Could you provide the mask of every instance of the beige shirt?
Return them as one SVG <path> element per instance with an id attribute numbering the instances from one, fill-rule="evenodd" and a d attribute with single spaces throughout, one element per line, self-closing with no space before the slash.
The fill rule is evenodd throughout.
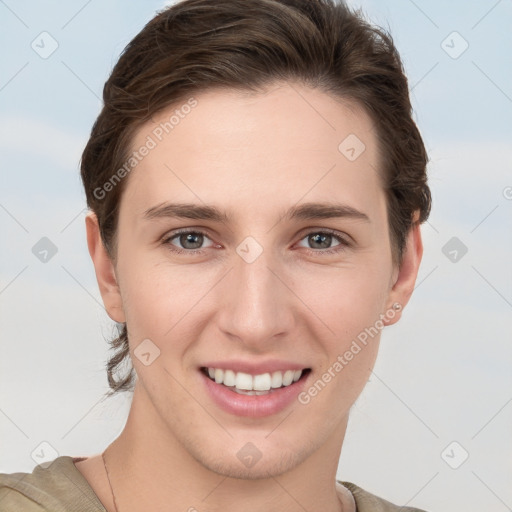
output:
<path id="1" fill-rule="evenodd" d="M 106 512 L 106 510 L 84 477 L 73 463 L 81 457 L 59 456 L 46 467 L 36 466 L 31 473 L 18 473 L 6 474 L 0 473 L 0 512 Z M 352 492 L 358 512 L 425 512 L 419 509 L 407 507 L 399 507 L 364 490 L 349 482 L 340 482 Z"/>

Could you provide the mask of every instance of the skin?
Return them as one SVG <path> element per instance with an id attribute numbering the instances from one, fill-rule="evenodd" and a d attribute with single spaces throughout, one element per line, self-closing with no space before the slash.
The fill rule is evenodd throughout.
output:
<path id="1" fill-rule="evenodd" d="M 198 369 L 207 360 L 251 360 L 285 359 L 311 368 L 308 388 L 348 349 L 357 335 L 372 325 L 397 302 L 405 307 L 412 293 L 422 254 L 422 243 L 418 224 L 410 230 L 401 267 L 393 264 L 384 192 L 379 174 L 379 157 L 374 125 L 359 107 L 298 84 L 281 82 L 258 94 L 213 90 L 196 95 L 197 105 L 138 165 L 128 176 L 120 207 L 116 262 L 110 259 L 101 242 L 94 213 L 86 217 L 88 244 L 105 307 L 112 320 L 128 323 L 132 360 L 138 377 L 127 425 L 107 451 L 107 462 L 119 511 L 160 510 L 259 511 L 270 508 L 284 511 L 323 510 L 327 511 L 356 510 L 349 490 L 335 487 L 336 473 L 350 409 L 368 381 L 378 350 L 380 332 L 307 404 L 296 402 L 279 413 L 261 418 L 242 418 L 223 411 L 205 395 Z M 167 201 L 215 205 L 233 216 L 229 222 L 165 218 L 149 220 L 142 218 L 147 209 Z M 369 220 L 348 217 L 313 220 L 290 220 L 279 218 L 286 209 L 305 202 L 341 202 L 363 212 Z M 76 463 L 109 512 L 115 511 L 100 455 Z M 337 148 L 349 134 L 356 134 L 367 148 L 355 161 L 349 161 Z M 176 106 L 158 114 L 138 131 L 132 148 L 139 148 L 159 123 L 170 118 Z M 254 262 L 248 264 L 235 250 L 248 235 L 254 238 L 264 250 Z M 148 337 L 160 349 L 160 356 L 146 367 L 132 351 Z M 235 455 L 248 441 L 254 444 L 263 456 L 252 468 L 245 467 Z M 307 236 L 330 228 L 349 240 L 348 246 L 334 237 L 320 246 Z M 188 242 L 182 236 L 163 243 L 177 228 L 205 231 L 207 236 Z M 400 311 L 384 325 L 398 321 Z M 190 253 L 177 255 L 173 247 Z M 191 255 L 196 246 L 204 252 Z M 329 248 L 342 249 L 326 255 Z"/>

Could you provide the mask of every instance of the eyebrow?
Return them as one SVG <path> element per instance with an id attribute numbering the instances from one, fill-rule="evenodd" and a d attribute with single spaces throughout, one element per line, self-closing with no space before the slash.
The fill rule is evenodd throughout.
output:
<path id="1" fill-rule="evenodd" d="M 214 206 L 204 205 L 200 205 L 192 203 L 162 203 L 146 210 L 143 215 L 143 218 L 149 220 L 163 218 L 178 218 L 200 220 L 208 220 L 216 222 L 229 223 L 231 219 L 230 215 L 226 212 Z M 279 220 L 315 220 L 333 218 L 350 218 L 370 222 L 369 217 L 364 213 L 348 205 L 337 203 L 322 203 L 310 202 L 289 208 L 284 214 L 280 216 Z"/>

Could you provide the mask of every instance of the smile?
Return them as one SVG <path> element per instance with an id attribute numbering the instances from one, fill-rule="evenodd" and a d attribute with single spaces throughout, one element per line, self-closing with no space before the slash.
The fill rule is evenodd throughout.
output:
<path id="1" fill-rule="evenodd" d="M 248 373 L 209 367 L 201 369 L 209 376 L 209 378 L 217 383 L 229 388 L 233 391 L 240 394 L 251 395 L 262 395 L 267 394 L 276 389 L 289 386 L 300 379 L 303 374 L 309 369 L 299 370 L 288 370 L 269 372 L 256 375 L 252 375 Z"/>
<path id="2" fill-rule="evenodd" d="M 280 412 L 296 402 L 296 397 L 304 387 L 307 379 L 311 372 L 311 368 L 266 371 L 268 372 L 253 374 L 245 372 L 211 366 L 199 368 L 208 395 L 214 403 L 226 412 L 237 416 L 260 417 L 269 416 Z"/>

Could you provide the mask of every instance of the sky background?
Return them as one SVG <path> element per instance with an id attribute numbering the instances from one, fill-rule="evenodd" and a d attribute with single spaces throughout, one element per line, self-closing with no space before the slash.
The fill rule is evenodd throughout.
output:
<path id="1" fill-rule="evenodd" d="M 498 512 L 512 510 L 512 333 L 512 60 L 511 1 L 351 1 L 349 5 L 362 7 L 370 21 L 389 29 L 401 54 L 409 80 L 415 117 L 429 153 L 429 180 L 433 195 L 433 208 L 429 221 L 422 228 L 425 250 L 416 289 L 400 323 L 385 330 L 373 376 L 353 408 L 337 478 L 350 481 L 393 502 L 441 512 L 456 510 Z M 101 452 L 122 431 L 132 396 L 126 394 L 101 402 L 107 387 L 105 364 L 108 355 L 106 339 L 114 333 L 114 325 L 104 312 L 86 245 L 84 219 L 86 203 L 78 172 L 80 156 L 100 107 L 102 87 L 123 48 L 165 3 L 159 1 L 74 0 L 66 2 L 0 0 L 0 177 L 0 346 L 0 472 L 30 471 L 37 462 L 30 456 L 44 444 L 47 454 L 85 456 Z M 46 236 L 58 251 L 44 264 L 32 251 Z"/>

